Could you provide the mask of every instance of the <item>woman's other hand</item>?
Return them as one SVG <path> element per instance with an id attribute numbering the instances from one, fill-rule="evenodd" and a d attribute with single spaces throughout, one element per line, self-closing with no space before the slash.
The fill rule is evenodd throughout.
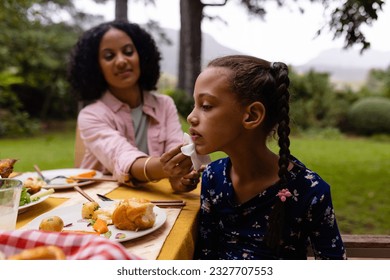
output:
<path id="1" fill-rule="evenodd" d="M 196 188 L 200 181 L 200 175 L 201 175 L 200 171 L 198 171 L 192 170 L 191 172 L 186 175 L 182 177 L 173 177 L 169 178 L 172 187 L 174 191 L 179 192 L 189 192 L 195 189 L 197 189 Z"/>

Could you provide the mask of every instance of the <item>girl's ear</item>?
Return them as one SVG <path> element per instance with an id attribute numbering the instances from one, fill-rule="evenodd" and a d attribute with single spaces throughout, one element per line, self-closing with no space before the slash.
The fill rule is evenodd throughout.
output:
<path id="1" fill-rule="evenodd" d="M 259 126 L 263 121 L 265 117 L 265 113 L 266 113 L 264 105 L 260 102 L 256 101 L 258 102 L 254 102 L 247 106 L 243 116 L 243 126 L 248 129 L 253 129 Z"/>

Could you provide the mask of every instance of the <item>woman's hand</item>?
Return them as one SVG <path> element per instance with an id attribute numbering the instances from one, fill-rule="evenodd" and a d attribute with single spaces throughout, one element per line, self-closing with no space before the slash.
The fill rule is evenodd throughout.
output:
<path id="1" fill-rule="evenodd" d="M 183 177 L 189 174 L 192 169 L 192 165 L 191 158 L 183 154 L 180 149 L 181 145 L 163 154 L 160 158 L 160 163 L 161 161 L 163 171 L 167 174 L 168 177 Z"/>
<path id="2" fill-rule="evenodd" d="M 191 172 L 186 175 L 182 177 L 173 177 L 169 178 L 172 188 L 177 192 L 189 192 L 195 189 L 199 183 L 200 182 L 200 178 L 201 172 L 199 171 L 192 170 Z"/>

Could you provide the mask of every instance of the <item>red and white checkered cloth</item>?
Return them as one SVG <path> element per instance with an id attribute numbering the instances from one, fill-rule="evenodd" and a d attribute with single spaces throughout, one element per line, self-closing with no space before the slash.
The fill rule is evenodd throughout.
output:
<path id="1" fill-rule="evenodd" d="M 70 233 L 66 232 L 47 232 L 36 230 L 26 230 L 4 231 L 0 231 L 0 251 L 4 253 L 6 257 L 17 254 L 23 250 L 41 246 L 55 245 L 61 248 L 64 252 L 68 260 L 138 260 L 142 259 L 128 252 L 119 242 L 111 241 L 103 237 L 94 235 Z"/>

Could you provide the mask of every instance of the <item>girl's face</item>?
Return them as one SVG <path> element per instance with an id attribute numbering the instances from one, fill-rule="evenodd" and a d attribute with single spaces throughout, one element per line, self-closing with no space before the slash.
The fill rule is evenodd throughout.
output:
<path id="1" fill-rule="evenodd" d="M 99 64 L 104 77 L 108 84 L 110 89 L 122 89 L 136 86 L 140 77 L 140 65 L 139 56 L 131 38 L 124 32 L 118 29 L 110 28 L 104 35 L 100 43 L 99 52 Z"/>
<path id="2" fill-rule="evenodd" d="M 200 154 L 206 154 L 217 151 L 222 151 L 227 153 L 230 149 L 235 147 L 242 134 L 243 128 L 242 123 L 244 116 L 244 107 L 237 102 L 235 93 L 231 92 L 228 85 L 228 78 L 232 75 L 231 70 L 220 67 L 208 67 L 199 75 L 195 84 L 194 93 L 195 105 L 193 110 L 186 119 L 190 125 L 190 132 L 193 141 L 196 147 L 196 151 Z"/>

